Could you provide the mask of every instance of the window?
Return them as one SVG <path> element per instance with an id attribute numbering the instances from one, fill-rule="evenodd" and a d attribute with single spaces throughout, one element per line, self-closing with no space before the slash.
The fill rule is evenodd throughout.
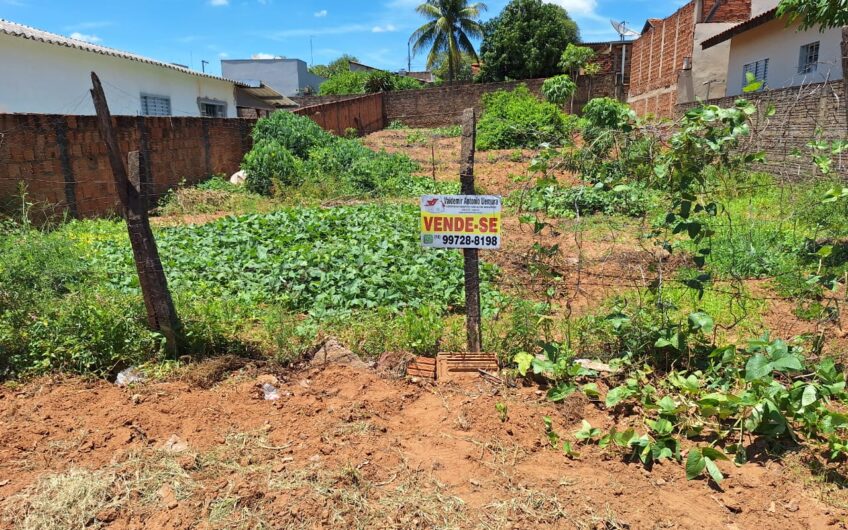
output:
<path id="1" fill-rule="evenodd" d="M 765 85 L 767 79 L 769 58 L 760 60 L 746 64 L 743 67 L 742 89 L 743 89 L 749 84 L 748 77 L 748 73 L 753 74 L 755 82 L 760 81 Z"/>
<path id="2" fill-rule="evenodd" d="M 142 94 L 140 98 L 141 100 L 141 114 L 147 116 L 171 116 L 171 102 L 169 97 L 165 96 L 159 96 Z"/>
<path id="3" fill-rule="evenodd" d="M 199 98 L 198 103 L 201 116 L 205 117 L 220 118 L 226 118 L 226 103 L 222 101 L 216 100 L 203 99 Z"/>
<path id="4" fill-rule="evenodd" d="M 798 68 L 798 74 L 804 74 L 811 73 L 816 71 L 819 58 L 820 41 L 817 41 L 812 43 L 801 46 L 800 50 Z"/>

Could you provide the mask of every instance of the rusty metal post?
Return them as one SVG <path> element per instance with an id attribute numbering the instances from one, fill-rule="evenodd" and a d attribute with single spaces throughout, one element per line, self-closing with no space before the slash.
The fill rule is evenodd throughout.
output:
<path id="1" fill-rule="evenodd" d="M 467 346 L 469 352 L 477 353 L 482 350 L 481 310 L 478 249 L 464 249 L 465 297 L 466 301 L 467 331 Z M 476 116 L 474 108 L 464 109 L 462 120 L 462 128 L 460 169 L 461 191 L 464 195 L 475 195 L 474 176 L 474 164 L 476 133 Z"/>

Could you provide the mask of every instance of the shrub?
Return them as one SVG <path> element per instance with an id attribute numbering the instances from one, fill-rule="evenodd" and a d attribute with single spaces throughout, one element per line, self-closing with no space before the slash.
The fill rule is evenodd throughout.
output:
<path id="1" fill-rule="evenodd" d="M 611 189 L 595 186 L 579 186 L 568 188 L 553 186 L 534 187 L 522 198 L 524 209 L 531 212 L 542 211 L 554 217 L 573 217 L 578 211 L 582 215 L 598 213 L 611 214 L 619 214 L 636 217 L 642 216 L 650 210 L 657 200 L 657 194 L 643 187 L 621 185 Z M 514 196 L 513 201 L 519 200 Z"/>
<path id="2" fill-rule="evenodd" d="M 564 116 L 554 104 L 540 101 L 522 84 L 511 91 L 500 90 L 483 96 L 484 111 L 478 126 L 477 147 L 482 150 L 527 147 L 532 148 L 544 143 L 559 145 L 563 143 L 570 131 Z"/>
<path id="3" fill-rule="evenodd" d="M 586 122 L 587 126 L 602 129 L 627 130 L 635 119 L 635 114 L 626 103 L 607 97 L 591 99 L 583 108 L 582 116 Z"/>
<path id="4" fill-rule="evenodd" d="M 318 145 L 323 145 L 334 141 L 334 136 L 325 131 L 313 121 L 307 117 L 297 115 L 283 111 L 277 111 L 269 116 L 258 120 L 252 131 L 254 142 L 258 144 L 263 141 L 274 140 L 287 149 L 296 157 L 303 159 L 307 158 L 309 150 Z"/>
<path id="5" fill-rule="evenodd" d="M 368 74 L 364 72 L 341 72 L 331 77 L 320 85 L 319 95 L 336 95 L 359 94 L 365 93 L 365 83 L 368 78 Z"/>
<path id="6" fill-rule="evenodd" d="M 302 163 L 294 156 L 291 151 L 275 139 L 263 139 L 256 143 L 251 151 L 246 154 L 242 166 L 246 174 L 245 185 L 249 191 L 262 195 L 271 195 L 274 187 L 296 185 L 302 181 Z"/>
<path id="7" fill-rule="evenodd" d="M 542 88 L 542 92 L 548 102 L 552 103 L 559 106 L 563 106 L 573 95 L 577 89 L 576 85 L 568 75 L 560 75 L 544 80 Z"/>

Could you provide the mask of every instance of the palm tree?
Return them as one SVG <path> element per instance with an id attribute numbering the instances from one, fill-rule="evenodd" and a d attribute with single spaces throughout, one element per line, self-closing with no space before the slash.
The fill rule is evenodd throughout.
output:
<path id="1" fill-rule="evenodd" d="M 487 6 L 481 2 L 469 4 L 467 0 L 428 0 L 416 8 L 416 12 L 430 20 L 415 31 L 410 38 L 413 54 L 417 54 L 424 49 L 430 47 L 426 66 L 431 69 L 437 62 L 440 54 L 444 53 L 447 57 L 449 83 L 453 82 L 455 74 L 461 67 L 462 54 L 467 53 L 479 62 L 479 58 L 470 39 L 482 37 L 482 27 L 478 19 L 481 12 L 486 10 Z"/>

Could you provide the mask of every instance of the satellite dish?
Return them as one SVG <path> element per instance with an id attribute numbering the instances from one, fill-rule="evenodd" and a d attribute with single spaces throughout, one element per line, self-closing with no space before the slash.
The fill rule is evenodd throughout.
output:
<path id="1" fill-rule="evenodd" d="M 619 34 L 621 41 L 626 40 L 627 37 L 639 37 L 640 33 L 628 28 L 625 21 L 618 22 L 614 20 L 610 20 L 611 24 L 615 30 Z"/>

